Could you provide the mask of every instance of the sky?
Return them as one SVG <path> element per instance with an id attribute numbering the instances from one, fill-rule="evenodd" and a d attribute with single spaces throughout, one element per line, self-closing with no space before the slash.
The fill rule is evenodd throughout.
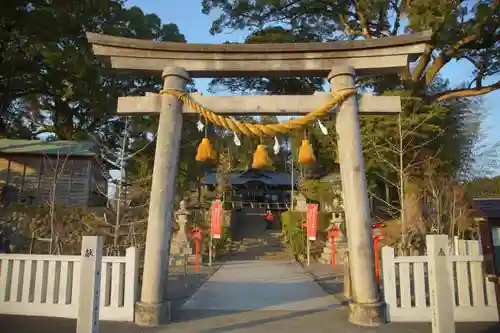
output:
<path id="1" fill-rule="evenodd" d="M 201 0 L 164 0 L 163 2 L 156 0 L 127 0 L 127 7 L 135 6 L 139 7 L 146 13 L 154 13 L 160 17 L 163 23 L 173 23 L 177 24 L 181 33 L 184 34 L 188 43 L 205 43 L 209 44 L 222 43 L 227 41 L 236 42 L 242 42 L 248 34 L 242 31 L 236 31 L 228 33 L 223 33 L 212 36 L 209 31 L 212 22 L 218 15 L 212 15 L 208 16 L 201 13 Z M 500 90 L 484 96 L 484 107 L 487 115 L 483 121 L 481 128 L 487 143 L 490 145 L 500 142 Z M 459 85 L 470 80 L 471 65 L 466 62 L 448 64 L 441 72 L 444 77 L 448 78 L 453 85 Z M 210 79 L 195 79 L 196 88 L 206 94 Z"/>

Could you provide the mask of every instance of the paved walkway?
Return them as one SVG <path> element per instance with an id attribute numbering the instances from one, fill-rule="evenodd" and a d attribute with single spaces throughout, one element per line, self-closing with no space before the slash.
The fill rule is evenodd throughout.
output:
<path id="1" fill-rule="evenodd" d="M 202 311 L 211 310 L 234 311 L 276 310 L 289 311 L 307 311 L 324 309 L 332 307 L 339 307 L 340 303 L 326 293 L 299 264 L 289 261 L 254 260 L 252 261 L 232 261 L 225 264 L 184 304 L 181 310 L 198 310 Z"/>

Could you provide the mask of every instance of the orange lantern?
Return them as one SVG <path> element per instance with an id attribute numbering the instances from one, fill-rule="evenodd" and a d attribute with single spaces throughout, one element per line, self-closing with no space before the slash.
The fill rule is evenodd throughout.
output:
<path id="1" fill-rule="evenodd" d="M 382 229 L 384 225 L 380 223 L 376 223 L 372 225 L 372 231 L 373 245 L 374 251 L 375 271 L 377 284 L 380 284 L 380 264 L 379 251 L 380 253 L 379 245 L 379 241 L 383 238 L 382 233 Z"/>
<path id="2" fill-rule="evenodd" d="M 200 245 L 203 238 L 203 235 L 201 229 L 197 227 L 194 227 L 191 231 L 191 237 L 195 242 L 195 272 L 199 272 L 199 259 Z"/>
<path id="3" fill-rule="evenodd" d="M 332 255 L 331 259 L 332 269 L 336 268 L 335 267 L 336 261 L 336 251 L 335 240 L 339 235 L 341 231 L 341 229 L 337 226 L 332 226 L 332 227 L 328 232 L 328 236 L 331 240 L 331 247 Z"/>

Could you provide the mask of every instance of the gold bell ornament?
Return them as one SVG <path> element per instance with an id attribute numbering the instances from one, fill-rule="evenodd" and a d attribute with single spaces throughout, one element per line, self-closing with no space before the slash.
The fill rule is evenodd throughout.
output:
<path id="1" fill-rule="evenodd" d="M 268 155 L 266 146 L 260 143 L 257 147 L 255 152 L 253 158 L 252 168 L 258 169 L 262 169 L 269 168 L 272 164 L 271 160 Z"/>
<path id="2" fill-rule="evenodd" d="M 208 138 L 204 137 L 206 138 L 203 138 L 197 149 L 197 153 L 195 158 L 197 162 L 211 163 L 215 163 L 216 159 L 216 155 L 214 150 Z"/>
<path id="3" fill-rule="evenodd" d="M 315 163 L 316 161 L 315 155 L 311 145 L 310 146 L 309 140 L 303 139 L 299 150 L 298 163 L 302 165 L 309 165 Z"/>

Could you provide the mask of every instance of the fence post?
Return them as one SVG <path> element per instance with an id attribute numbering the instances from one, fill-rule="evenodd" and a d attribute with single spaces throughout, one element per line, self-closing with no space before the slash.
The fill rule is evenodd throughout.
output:
<path id="1" fill-rule="evenodd" d="M 132 320 L 134 320 L 135 303 L 139 300 L 139 280 L 138 282 L 139 274 L 139 249 L 135 247 L 130 247 L 126 249 L 125 268 L 125 279 L 124 302 L 124 307 L 127 307 L 130 314 Z"/>
<path id="2" fill-rule="evenodd" d="M 80 285 L 75 287 L 79 288 L 78 308 L 76 333 L 98 333 L 99 329 L 99 309 L 101 273 L 100 274 L 102 259 L 102 250 L 103 244 L 101 236 L 84 236 L 82 240 L 82 244 L 80 266 Z"/>
<path id="3" fill-rule="evenodd" d="M 449 244 L 447 235 L 427 235 L 426 239 L 428 254 L 428 266 L 430 299 L 432 314 L 432 333 L 455 333 L 454 310 L 455 306 L 454 301 L 454 289 L 452 285 L 452 265 L 448 248 Z"/>
<path id="4" fill-rule="evenodd" d="M 391 310 L 397 307 L 396 280 L 395 255 L 395 249 L 389 246 L 384 246 L 382 249 L 382 274 L 383 290 L 384 300 L 386 304 L 386 321 L 390 323 Z"/>
<path id="5" fill-rule="evenodd" d="M 453 241 L 453 246 L 454 254 L 455 256 L 459 256 L 460 255 L 459 240 L 458 236 L 454 236 Z"/>

